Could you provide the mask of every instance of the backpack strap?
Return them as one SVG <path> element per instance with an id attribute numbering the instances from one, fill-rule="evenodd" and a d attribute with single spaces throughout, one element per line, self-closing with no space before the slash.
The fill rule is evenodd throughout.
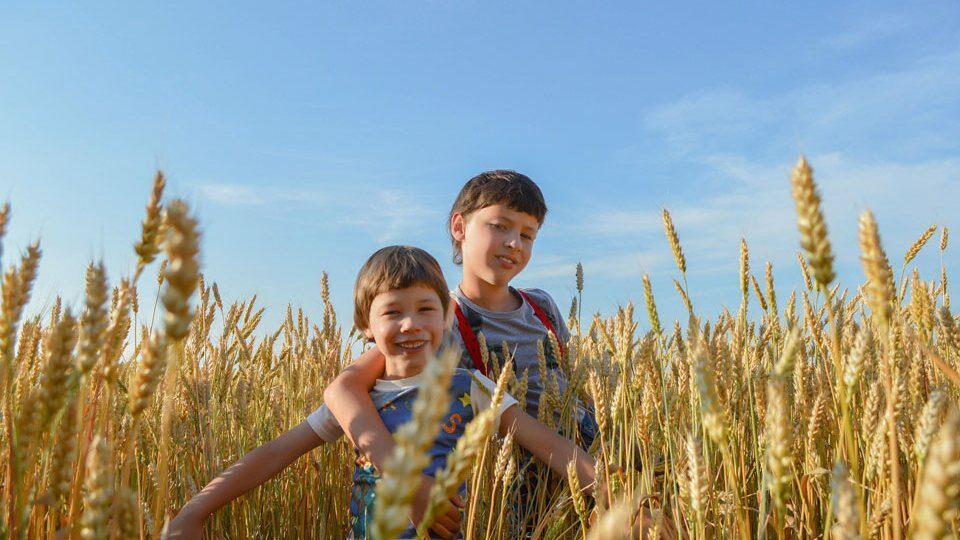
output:
<path id="1" fill-rule="evenodd" d="M 474 328 L 469 319 L 457 301 L 453 298 L 453 305 L 459 331 L 463 342 L 475 368 L 483 375 L 487 375 L 487 366 L 483 362 L 478 339 Z M 560 356 L 565 356 L 566 352 L 564 345 L 561 341 L 549 316 L 538 303 L 531 298 L 524 290 L 516 289 L 523 299 L 531 306 L 536 316 L 547 330 L 553 335 L 557 342 Z"/>
<path id="2" fill-rule="evenodd" d="M 529 303 L 537 317 L 546 328 L 555 338 L 559 348 L 559 354 L 564 357 L 566 353 L 564 345 L 561 341 L 549 317 L 537 302 L 533 301 L 531 297 L 523 290 L 517 289 L 517 290 L 524 300 Z"/>
<path id="3" fill-rule="evenodd" d="M 458 303 L 455 299 L 453 303 L 459 331 L 463 342 L 472 360 L 474 366 L 482 375 L 487 375 L 487 367 L 483 362 L 478 339 L 466 316 Z"/>

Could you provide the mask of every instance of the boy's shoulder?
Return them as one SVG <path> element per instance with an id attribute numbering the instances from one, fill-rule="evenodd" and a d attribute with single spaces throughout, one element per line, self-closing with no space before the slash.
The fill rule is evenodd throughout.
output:
<path id="1" fill-rule="evenodd" d="M 555 325 L 561 322 L 562 315 L 557 304 L 551 295 L 545 290 L 537 288 L 519 288 L 518 291 L 526 295 L 534 303 L 547 314 L 547 315 Z M 553 321 L 556 317 L 559 320 Z"/>
<path id="2" fill-rule="evenodd" d="M 565 342 L 569 337 L 569 332 L 563 315 L 558 306 L 550 294 L 543 289 L 535 288 L 524 288 L 518 290 L 528 297 L 535 306 L 531 306 L 535 312 L 538 307 L 543 313 L 556 333 L 558 338 L 561 342 Z M 538 318 L 541 318 L 540 314 L 536 314 Z"/>
<path id="3" fill-rule="evenodd" d="M 545 290 L 538 288 L 534 288 L 518 288 L 517 290 L 527 295 L 536 302 L 538 302 L 541 307 L 545 308 L 549 307 L 552 308 L 556 307 L 556 303 L 550 294 Z"/>

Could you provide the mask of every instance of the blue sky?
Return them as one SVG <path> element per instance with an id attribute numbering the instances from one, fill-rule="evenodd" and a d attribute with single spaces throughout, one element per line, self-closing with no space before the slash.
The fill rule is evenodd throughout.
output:
<path id="1" fill-rule="evenodd" d="M 949 269 L 960 266 L 956 243 L 960 238 L 960 6 L 955 2 L 770 3 L 641 5 L 635 2 L 338 2 L 306 3 L 121 2 L 5 5 L 0 11 L 0 197 L 11 200 L 14 217 L 3 245 L 5 265 L 30 241 L 41 236 L 44 253 L 33 309 L 44 309 L 58 292 L 71 304 L 82 300 L 83 269 L 90 259 L 104 258 L 112 280 L 132 273 L 133 249 L 155 167 L 169 174 L 168 196 L 185 197 L 203 224 L 203 269 L 228 300 L 258 293 L 270 325 L 277 324 L 288 301 L 319 317 L 319 275 L 328 270 L 340 319 L 349 320 L 353 276 L 368 254 L 385 243 L 417 244 L 449 262 L 445 217 L 461 184 L 481 170 L 514 167 L 540 183 L 551 209 L 529 266 L 516 284 L 546 288 L 565 308 L 574 292 L 573 268 L 581 260 L 586 270 L 585 310 L 609 313 L 630 298 L 642 303 L 640 275 L 650 273 L 663 319 L 680 318 L 682 309 L 670 280 L 678 275 L 662 232 L 660 208 L 671 209 L 686 253 L 694 302 L 704 315 L 738 305 L 738 243 L 746 237 L 758 276 L 765 260 L 773 261 L 781 303 L 800 279 L 794 256 L 798 246 L 788 175 L 800 152 L 807 154 L 820 185 L 842 282 L 852 285 L 861 279 L 856 240 L 857 215 L 868 206 L 877 214 L 884 243 L 896 268 L 906 248 L 932 222 L 956 230 L 946 261 Z M 940 269 L 934 239 L 917 261 L 929 279 Z M 447 263 L 448 281 L 456 283 L 460 272 Z"/>

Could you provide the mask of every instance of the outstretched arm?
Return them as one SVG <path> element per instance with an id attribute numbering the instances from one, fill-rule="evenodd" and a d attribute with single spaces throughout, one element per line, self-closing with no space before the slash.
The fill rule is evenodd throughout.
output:
<path id="1" fill-rule="evenodd" d="M 514 440 L 551 468 L 556 473 L 565 478 L 567 471 L 567 464 L 576 458 L 576 469 L 579 481 L 585 491 L 592 492 L 595 479 L 595 461 L 586 451 L 578 447 L 570 440 L 558 434 L 525 412 L 517 405 L 513 405 L 502 413 L 499 430 L 504 436 L 513 429 Z"/>
<path id="2" fill-rule="evenodd" d="M 259 486 L 273 477 L 302 455 L 323 443 L 306 421 L 304 421 L 276 438 L 249 452 L 219 475 L 188 501 L 170 524 L 167 533 L 167 538 L 186 539 L 201 539 L 203 523 L 210 515 L 228 503 L 252 489 Z"/>

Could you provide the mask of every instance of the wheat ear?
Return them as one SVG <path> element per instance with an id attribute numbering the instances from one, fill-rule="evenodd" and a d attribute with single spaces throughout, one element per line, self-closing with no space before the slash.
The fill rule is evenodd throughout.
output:
<path id="1" fill-rule="evenodd" d="M 835 540 L 860 540 L 859 505 L 855 489 L 849 478 L 849 474 L 844 463 L 838 461 L 834 467 L 831 479 L 832 501 L 835 522 L 831 529 L 831 537 Z"/>
<path id="2" fill-rule="evenodd" d="M 960 503 L 960 417 L 954 409 L 942 426 L 927 455 L 913 510 L 910 529 L 910 537 L 919 540 L 946 538 L 950 536 Z"/>
<path id="3" fill-rule="evenodd" d="M 934 234 L 938 227 L 936 224 L 931 224 L 910 247 L 905 254 L 904 259 L 904 266 L 908 265 L 917 255 Z"/>
<path id="4" fill-rule="evenodd" d="M 871 310 L 881 325 L 885 325 L 889 323 L 892 311 L 892 304 L 894 296 L 892 271 L 881 244 L 876 221 L 871 211 L 867 210 L 861 214 L 859 225 L 859 238 L 863 268 L 868 280 L 866 287 L 866 297 Z"/>
<path id="5" fill-rule="evenodd" d="M 670 214 L 665 207 L 662 211 L 662 217 L 666 236 L 678 268 L 683 275 L 686 271 L 686 262 L 684 254 L 681 247 L 679 239 Z"/>
<path id="6" fill-rule="evenodd" d="M 140 240 L 135 244 L 134 249 L 138 256 L 137 266 L 133 283 L 137 281 L 144 267 L 152 262 L 158 253 L 160 248 L 158 241 L 162 221 L 161 210 L 161 200 L 165 184 L 164 172 L 158 170 L 155 175 L 150 199 L 146 207 L 146 214 L 142 223 Z"/>
<path id="7" fill-rule="evenodd" d="M 829 240 L 827 236 L 827 229 L 821 206 L 821 199 L 814 181 L 812 170 L 804 157 L 800 156 L 791 176 L 792 191 L 798 217 L 797 222 L 800 235 L 800 243 L 806 253 L 813 271 L 813 275 L 818 284 L 825 287 L 831 283 L 835 277 L 833 266 L 834 258 Z"/>
<path id="8" fill-rule="evenodd" d="M 112 453 L 106 439 L 99 436 L 93 441 L 91 451 L 87 459 L 86 492 L 84 499 L 84 512 L 81 521 L 80 536 L 85 539 L 101 539 L 107 537 L 108 525 L 111 505 L 114 497 L 114 483 L 112 457 Z"/>

